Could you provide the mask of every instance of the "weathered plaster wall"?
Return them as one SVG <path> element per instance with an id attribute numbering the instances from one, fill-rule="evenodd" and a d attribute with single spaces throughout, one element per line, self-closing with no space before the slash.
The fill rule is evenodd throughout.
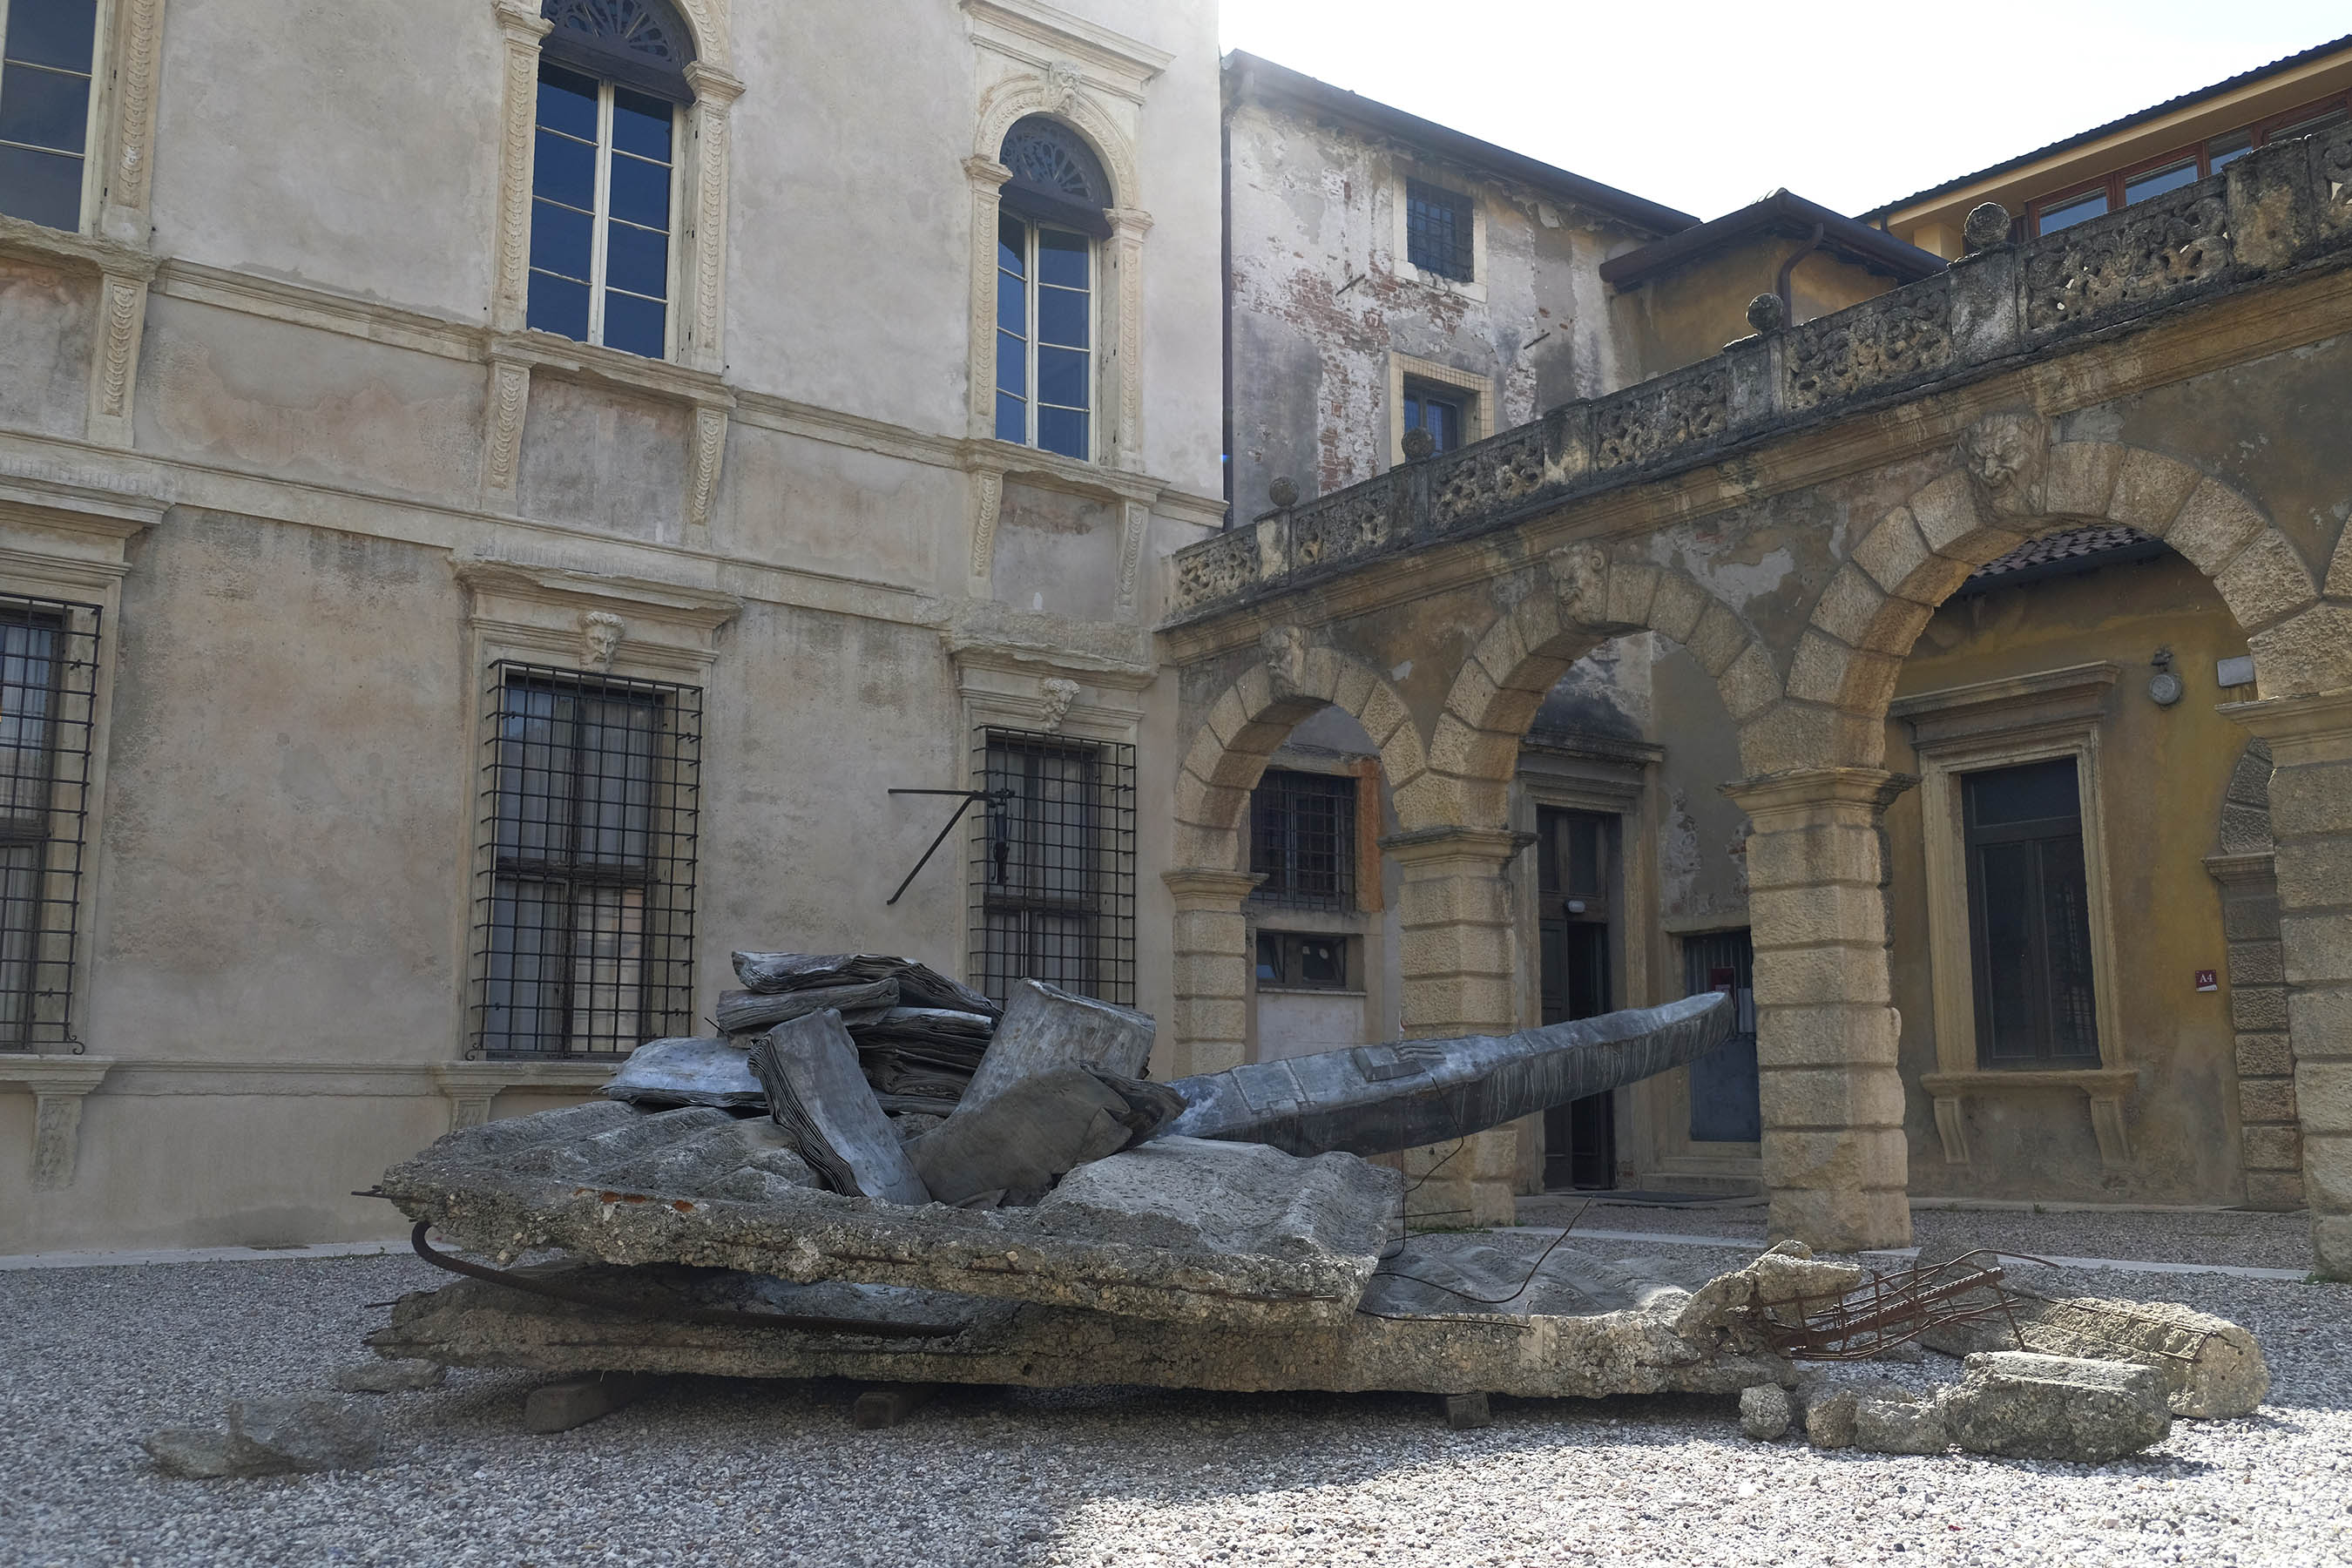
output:
<path id="1" fill-rule="evenodd" d="M 1433 361 L 1488 379 L 1486 423 L 1497 432 L 1559 402 L 1612 389 L 1624 381 L 1595 268 L 1631 232 L 1565 204 L 1469 171 L 1432 164 L 1412 149 L 1316 122 L 1288 107 L 1244 101 L 1229 110 L 1226 129 L 1231 204 L 1234 361 L 1234 497 L 1243 518 L 1265 510 L 1267 482 L 1288 476 L 1309 496 L 1343 487 L 1389 467 L 1397 414 L 1389 407 L 1391 351 Z M 1397 207 L 1408 170 L 1475 195 L 1485 221 L 1485 272 L 1470 289 L 1417 277 L 1399 252 Z"/>
<path id="2" fill-rule="evenodd" d="M 1790 255 L 1806 249 L 1803 240 L 1762 234 L 1715 252 L 1697 261 L 1649 279 L 1631 290 L 1611 293 L 1611 312 L 1621 336 L 1622 355 L 1641 377 L 1653 376 L 1714 356 L 1727 342 L 1751 334 L 1745 310 L 1757 295 L 1777 292 L 1780 270 Z M 1790 277 L 1795 325 L 1889 291 L 1895 281 L 1822 251 L 1801 259 Z"/>
<path id="3" fill-rule="evenodd" d="M 1886 811 L 1890 864 L 1889 910 L 1895 1005 L 1901 1013 L 1913 1192 L 1926 1195 L 2176 1204 L 2232 1204 L 2243 1201 L 2230 994 L 2195 990 L 2197 970 L 2227 971 L 2220 893 L 2203 865 L 2244 732 L 2213 709 L 2231 695 L 2215 685 L 2216 660 L 2243 655 L 2246 641 L 2209 582 L 2186 561 L 2171 555 L 1948 602 L 1931 621 L 1901 669 L 1897 697 L 2104 660 L 2124 667 L 2097 730 L 2112 911 L 2118 931 L 2114 993 L 2122 1016 L 2102 1021 L 2103 1041 L 2143 1076 L 2125 1109 L 2132 1157 L 2127 1169 L 2103 1168 L 2083 1095 L 2074 1089 L 1973 1092 L 1966 1100 L 1970 1163 L 1948 1164 L 1919 1075 L 1936 1069 L 1935 1013 L 1929 988 L 1921 807 L 1914 791 Z M 2160 708 L 2146 694 L 2152 654 L 2168 646 L 2188 691 L 2175 707 Z M 1916 772 L 1906 725 L 1889 723 L 1888 767 Z"/>
<path id="4" fill-rule="evenodd" d="M 33 261 L 0 258 L 0 364 L 9 368 L 0 378 L 0 423 L 68 437 L 79 437 L 86 403 L 97 292 L 91 279 Z"/>

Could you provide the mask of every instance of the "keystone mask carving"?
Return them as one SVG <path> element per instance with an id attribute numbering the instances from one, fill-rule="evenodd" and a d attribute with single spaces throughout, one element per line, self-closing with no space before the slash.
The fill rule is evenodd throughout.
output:
<path id="1" fill-rule="evenodd" d="M 2041 474 L 2048 445 L 2047 426 L 2037 416 L 2021 412 L 1989 415 L 1972 426 L 1961 442 L 1961 458 L 1966 469 L 1995 511 L 2013 514 L 2038 510 Z"/>
<path id="2" fill-rule="evenodd" d="M 609 672 L 619 647 L 625 635 L 625 623 L 621 616 L 605 611 L 589 611 L 582 616 L 584 662 L 594 665 L 598 669 Z"/>
<path id="3" fill-rule="evenodd" d="M 1608 573 L 1606 558 L 1598 546 L 1578 543 L 1551 552 L 1549 558 L 1560 607 L 1573 619 L 1595 625 L 1605 619 Z"/>
<path id="4" fill-rule="evenodd" d="M 1083 84 L 1083 78 L 1079 67 L 1070 61 L 1055 61 L 1047 68 L 1047 97 L 1056 111 L 1066 115 L 1072 112 Z"/>
<path id="5" fill-rule="evenodd" d="M 1307 665 L 1310 644 L 1303 627 L 1294 625 L 1267 629 L 1261 637 L 1261 651 L 1276 696 L 1287 697 L 1304 694 L 1307 682 Z"/>
<path id="6" fill-rule="evenodd" d="M 1057 730 L 1081 689 L 1078 682 L 1064 677 L 1046 677 L 1038 683 L 1044 706 L 1042 721 L 1044 729 L 1049 731 Z"/>

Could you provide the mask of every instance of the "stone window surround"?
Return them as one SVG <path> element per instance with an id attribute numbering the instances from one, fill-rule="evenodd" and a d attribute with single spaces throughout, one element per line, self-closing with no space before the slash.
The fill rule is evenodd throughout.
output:
<path id="1" fill-rule="evenodd" d="M 90 977 L 96 942 L 95 894 L 104 869 L 101 856 L 112 694 L 120 625 L 121 582 L 131 569 L 125 550 L 130 539 L 162 521 L 166 509 L 161 500 L 56 480 L 13 475 L 0 478 L 0 592 L 98 604 L 106 620 L 93 700 L 85 840 L 84 918 L 77 922 L 71 1015 L 80 1030 L 88 1028 Z M 73 1182 L 83 1099 L 100 1086 L 116 1059 L 105 1054 L 0 1052 L 0 1083 L 22 1085 L 37 1097 L 31 1184 L 35 1191 L 62 1190 Z"/>
<path id="2" fill-rule="evenodd" d="M 1097 322 L 1094 463 L 1138 473 L 1144 468 L 1141 385 L 1144 240 L 1153 220 L 1140 204 L 1139 161 L 1130 126 L 1145 102 L 1145 89 L 1174 57 L 1033 0 L 961 0 L 971 43 L 986 63 L 1011 69 L 982 92 L 970 153 L 963 161 L 971 199 L 968 417 L 971 438 L 1002 447 L 995 439 L 997 235 L 1001 189 L 1012 174 L 998 159 L 1004 137 L 1017 121 L 1034 114 L 1051 117 L 1075 129 L 1095 151 L 1113 187 L 1109 238 L 1096 242 Z"/>
<path id="3" fill-rule="evenodd" d="M 1400 468 L 1405 462 L 1402 444 L 1405 428 L 1402 418 L 1405 382 L 1408 378 L 1458 388 L 1472 394 L 1463 433 L 1464 447 L 1492 436 L 1499 390 L 1494 377 L 1391 349 L 1388 365 L 1389 465 Z"/>
<path id="4" fill-rule="evenodd" d="M 452 573 L 468 594 L 467 669 L 470 672 L 465 734 L 469 765 L 481 732 L 487 671 L 501 660 L 631 678 L 704 686 L 719 656 L 719 634 L 741 611 L 741 600 L 711 590 L 482 557 L 452 557 Z M 485 872 L 484 853 L 471 825 L 460 848 L 453 921 L 459 946 L 453 966 L 465 984 L 449 1060 L 433 1066 L 434 1081 L 452 1103 L 452 1130 L 487 1121 L 496 1094 L 509 1088 L 589 1091 L 607 1080 L 618 1063 L 585 1061 L 469 1060 L 478 984 L 471 942 L 474 892 Z"/>
<path id="5" fill-rule="evenodd" d="M 1482 193 L 1480 182 L 1464 179 L 1461 175 L 1423 166 L 1401 156 L 1392 164 L 1390 192 L 1393 234 L 1393 271 L 1398 278 L 1482 304 L 1489 300 L 1488 201 Z M 1472 279 L 1465 281 L 1423 269 L 1411 262 L 1407 199 L 1407 180 L 1417 180 L 1465 196 L 1471 206 L 1473 224 Z"/>
<path id="6" fill-rule="evenodd" d="M 2122 1101 L 2138 1085 L 2139 1070 L 2127 1065 L 2116 989 L 2118 972 L 2103 809 L 2100 728 L 2122 666 L 2100 661 L 1917 694 L 1893 701 L 1888 714 L 1908 721 L 1918 763 L 1937 1067 L 1920 1081 L 1931 1098 L 1947 1163 L 1965 1165 L 1970 1161 L 1963 1112 L 1965 1096 L 2072 1088 L 2084 1093 L 2103 1165 L 2126 1168 L 2132 1162 Z M 2068 757 L 2077 763 L 2100 1063 L 2095 1068 L 1985 1068 L 1979 1066 L 1969 899 L 1958 779 L 1963 773 Z"/>

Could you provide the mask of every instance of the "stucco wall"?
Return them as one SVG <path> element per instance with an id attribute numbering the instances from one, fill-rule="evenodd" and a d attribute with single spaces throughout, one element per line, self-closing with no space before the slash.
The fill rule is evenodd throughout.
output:
<path id="1" fill-rule="evenodd" d="M 1760 235 L 1731 243 L 1687 265 L 1656 275 L 1631 290 L 1612 293 L 1611 309 L 1622 338 L 1624 355 L 1642 376 L 1654 376 L 1716 355 L 1725 344 L 1752 332 L 1744 312 L 1757 295 L 1777 292 L 1780 268 L 1807 247 L 1802 240 Z M 1790 275 L 1793 324 L 1809 321 L 1889 290 L 1895 281 L 1824 252 L 1803 255 Z"/>

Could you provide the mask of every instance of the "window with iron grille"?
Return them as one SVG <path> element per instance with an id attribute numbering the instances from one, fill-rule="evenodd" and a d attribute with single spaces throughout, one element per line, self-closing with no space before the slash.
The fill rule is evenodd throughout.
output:
<path id="1" fill-rule="evenodd" d="M 1134 1004 L 1135 794 L 1134 747 L 1027 731 L 986 730 L 980 732 L 974 766 L 982 789 L 1003 798 L 989 800 L 978 834 L 973 868 L 971 984 L 1003 1003 L 1020 980 L 1032 977 L 1076 993 L 1126 1005 Z"/>
<path id="2" fill-rule="evenodd" d="M 540 1058 L 625 1055 L 647 1039 L 690 1032 L 695 855 L 698 797 L 700 692 L 694 688 L 498 663 L 486 699 L 482 833 L 483 886 L 477 903 L 474 963 L 480 987 L 476 1056 Z"/>
<path id="3" fill-rule="evenodd" d="M 0 595 L 0 1050 L 39 1050 L 61 1046 L 79 1053 L 72 1016 L 80 889 L 88 820 L 101 609 L 93 605 Z"/>
<path id="4" fill-rule="evenodd" d="M 1474 217 L 1470 196 L 1410 178 L 1406 186 L 1408 260 L 1415 267 L 1453 279 L 1471 281 L 1474 270 Z"/>
<path id="5" fill-rule="evenodd" d="M 1962 776 L 1979 1068 L 2097 1065 L 2099 1057 L 2077 762 L 2072 756 Z"/>
<path id="6" fill-rule="evenodd" d="M 1344 911 L 1355 908 L 1357 780 L 1352 776 L 1268 769 L 1252 796 L 1252 869 L 1265 878 L 1251 895 L 1255 901 L 1294 908 Z"/>

